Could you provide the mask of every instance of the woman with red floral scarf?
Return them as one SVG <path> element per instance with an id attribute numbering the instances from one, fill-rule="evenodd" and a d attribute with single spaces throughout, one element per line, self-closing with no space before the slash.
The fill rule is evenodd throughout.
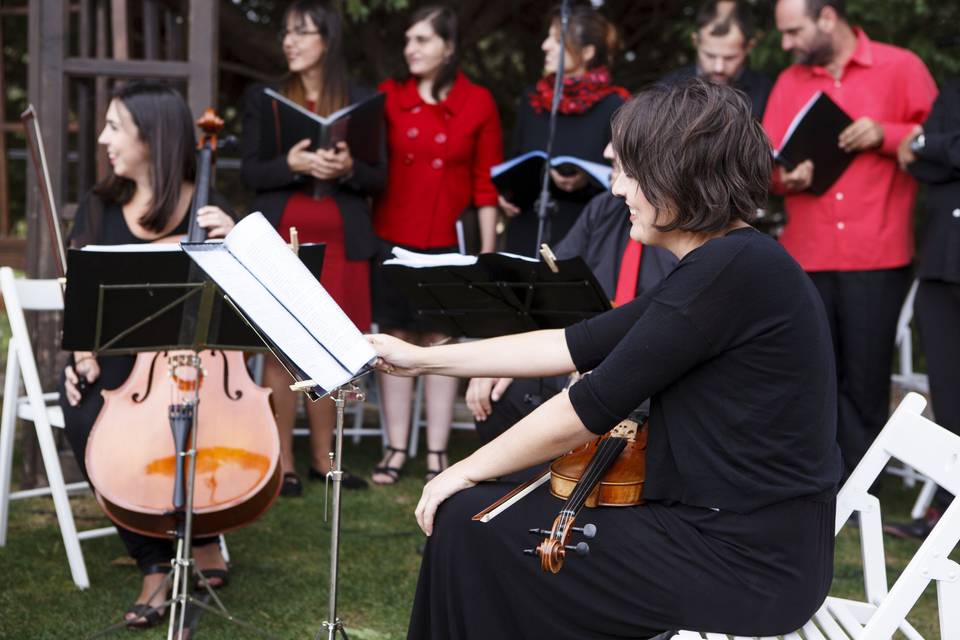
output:
<path id="1" fill-rule="evenodd" d="M 615 27 L 591 6 L 576 6 L 571 10 L 564 54 L 563 96 L 560 102 L 552 152 L 554 156 L 568 155 L 603 164 L 602 151 L 610 140 L 610 122 L 612 114 L 630 96 L 626 89 L 612 84 L 608 67 L 620 44 Z M 542 45 L 545 56 L 544 75 L 535 86 L 524 93 L 519 105 L 511 145 L 511 157 L 535 150 L 546 150 L 549 131 L 550 112 L 560 51 L 560 12 L 555 10 L 550 18 L 548 34 Z M 551 171 L 551 193 L 558 207 L 550 216 L 549 243 L 555 243 L 563 238 L 585 205 L 599 190 L 589 184 L 586 175 L 578 169 L 565 175 L 555 169 Z M 538 224 L 536 210 L 521 210 L 501 197 L 500 206 L 510 219 L 506 237 L 506 251 L 530 256 L 535 248 Z"/>

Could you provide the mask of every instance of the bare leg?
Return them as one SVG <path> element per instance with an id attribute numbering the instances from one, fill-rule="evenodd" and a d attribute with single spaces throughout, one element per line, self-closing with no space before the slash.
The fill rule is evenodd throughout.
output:
<path id="1" fill-rule="evenodd" d="M 428 479 L 447 466 L 446 451 L 449 439 L 459 379 L 453 377 L 427 374 L 424 378 L 424 393 L 426 405 L 427 427 L 427 461 Z M 437 334 L 426 334 L 422 344 L 433 344 L 444 341 L 447 337 Z"/>
<path id="2" fill-rule="evenodd" d="M 387 433 L 388 445 L 392 450 L 387 451 L 379 466 L 384 467 L 401 468 L 406 460 L 406 454 L 399 451 L 406 451 L 409 434 L 415 379 L 388 375 L 378 373 L 380 397 Z M 375 484 L 392 484 L 396 479 L 390 474 L 377 472 L 371 476 Z M 417 336 L 406 331 L 394 330 L 389 334 L 408 341 L 415 341 Z"/>
<path id="3" fill-rule="evenodd" d="M 265 386 L 271 389 L 276 421 L 278 426 L 281 451 L 281 465 L 283 473 L 293 473 L 295 468 L 293 450 L 293 432 L 298 394 L 288 388 L 291 381 L 290 376 L 279 362 L 273 356 L 267 356 L 264 363 L 263 380 Z"/>
<path id="4" fill-rule="evenodd" d="M 193 547 L 193 552 L 196 565 L 200 572 L 206 574 L 207 571 L 214 570 L 227 571 L 227 566 L 222 554 L 219 543 L 213 543 Z M 223 585 L 224 580 L 218 576 L 208 576 L 210 586 L 216 588 Z"/>

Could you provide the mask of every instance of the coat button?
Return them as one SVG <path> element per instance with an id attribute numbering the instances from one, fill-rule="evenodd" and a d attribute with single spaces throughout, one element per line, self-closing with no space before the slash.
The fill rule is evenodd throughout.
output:
<path id="1" fill-rule="evenodd" d="M 841 221 L 836 224 L 838 230 L 843 230 L 845 227 L 845 223 Z"/>
<path id="2" fill-rule="evenodd" d="M 409 165 L 413 163 L 414 159 L 414 154 L 410 153 L 406 153 L 403 159 L 404 164 Z"/>
<path id="3" fill-rule="evenodd" d="M 838 192 L 835 197 L 838 201 L 842 201 L 844 199 L 844 195 L 842 192 Z"/>
<path id="4" fill-rule="evenodd" d="M 955 218 L 960 218 L 960 208 L 959 208 L 952 210 L 952 216 Z"/>
<path id="5" fill-rule="evenodd" d="M 434 169 L 438 169 L 438 170 L 442 168 L 444 164 L 443 160 L 439 158 L 434 158 L 436 159 L 432 160 L 431 165 Z"/>
<path id="6" fill-rule="evenodd" d="M 412 127 L 407 130 L 407 136 L 410 138 L 415 138 L 419 135 L 419 131 L 416 127 Z"/>
<path id="7" fill-rule="evenodd" d="M 442 144 L 446 142 L 447 138 L 446 134 L 441 132 L 441 133 L 436 134 L 435 138 L 434 138 L 436 143 L 438 144 Z"/>
<path id="8" fill-rule="evenodd" d="M 422 107 L 420 106 L 415 106 L 411 111 L 411 113 L 415 114 L 419 114 L 422 110 Z"/>

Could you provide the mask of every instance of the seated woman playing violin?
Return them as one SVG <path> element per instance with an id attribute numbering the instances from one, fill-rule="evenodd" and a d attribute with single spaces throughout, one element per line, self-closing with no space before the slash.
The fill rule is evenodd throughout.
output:
<path id="1" fill-rule="evenodd" d="M 188 107 L 178 92 L 157 83 L 140 82 L 124 85 L 114 93 L 98 143 L 104 146 L 113 172 L 86 195 L 78 209 L 70 239 L 71 246 L 140 243 L 180 240 L 187 232 L 197 166 L 193 119 Z M 126 380 L 133 366 L 134 356 L 102 356 L 74 352 L 61 378 L 60 397 L 64 415 L 66 433 L 77 460 L 86 478 L 85 457 L 87 440 L 103 405 L 102 390 L 115 389 Z M 167 599 L 167 592 L 160 587 L 174 555 L 172 540 L 148 537 L 118 526 L 119 535 L 143 575 L 142 589 L 133 606 L 123 616 L 129 626 L 152 626 L 159 622 L 164 612 L 155 607 Z M 226 583 L 226 566 L 215 537 L 193 540 L 195 560 L 213 587 Z M 212 237 L 223 237 L 235 224 L 224 198 L 211 192 L 209 205 L 197 210 L 197 222 Z M 82 393 L 77 385 L 81 376 L 87 384 Z M 136 439 L 136 425 L 131 425 L 131 439 Z"/>
<path id="2" fill-rule="evenodd" d="M 425 349 L 380 334 L 370 338 L 380 356 L 379 369 L 392 373 L 527 377 L 589 371 L 582 379 L 426 485 L 415 514 L 428 539 L 408 633 L 408 638 L 648 638 L 675 629 L 689 629 L 747 635 L 778 635 L 800 627 L 824 600 L 832 580 L 835 497 L 841 466 L 835 435 L 837 404 L 830 332 L 818 294 L 803 271 L 776 242 L 747 224 L 765 200 L 771 171 L 771 148 L 742 94 L 697 80 L 683 86 L 646 89 L 617 112 L 612 124 L 616 160 L 621 170 L 612 191 L 629 205 L 632 239 L 671 250 L 680 262 L 658 287 L 629 303 L 563 330 L 549 330 Z M 609 431 L 647 397 L 651 398 L 643 506 L 593 509 L 588 515 L 598 532 L 588 557 L 569 560 L 559 575 L 543 575 L 537 562 L 520 555 L 531 527 L 548 527 L 562 504 L 541 487 L 485 524 L 470 518 L 508 492 L 508 484 L 488 481 L 543 463 Z"/>

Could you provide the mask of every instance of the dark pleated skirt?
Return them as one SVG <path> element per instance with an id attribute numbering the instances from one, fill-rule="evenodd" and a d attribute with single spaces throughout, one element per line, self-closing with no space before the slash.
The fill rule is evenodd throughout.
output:
<path id="1" fill-rule="evenodd" d="M 651 503 L 641 507 L 584 509 L 577 524 L 593 522 L 599 530 L 587 557 L 570 556 L 558 575 L 542 573 L 538 558 L 522 555 L 522 549 L 535 547 L 539 539 L 526 532 L 532 527 L 549 528 L 562 504 L 543 487 L 487 524 L 469 519 L 513 487 L 506 483 L 486 483 L 455 495 L 440 507 L 435 528 L 424 553 L 408 635 L 409 640 L 466 640 L 495 638 L 563 640 L 649 638 L 666 631 L 682 629 L 750 635 L 774 635 L 793 631 L 807 621 L 824 600 L 832 580 L 835 503 L 832 498 L 798 499 L 766 507 L 750 514 Z"/>

